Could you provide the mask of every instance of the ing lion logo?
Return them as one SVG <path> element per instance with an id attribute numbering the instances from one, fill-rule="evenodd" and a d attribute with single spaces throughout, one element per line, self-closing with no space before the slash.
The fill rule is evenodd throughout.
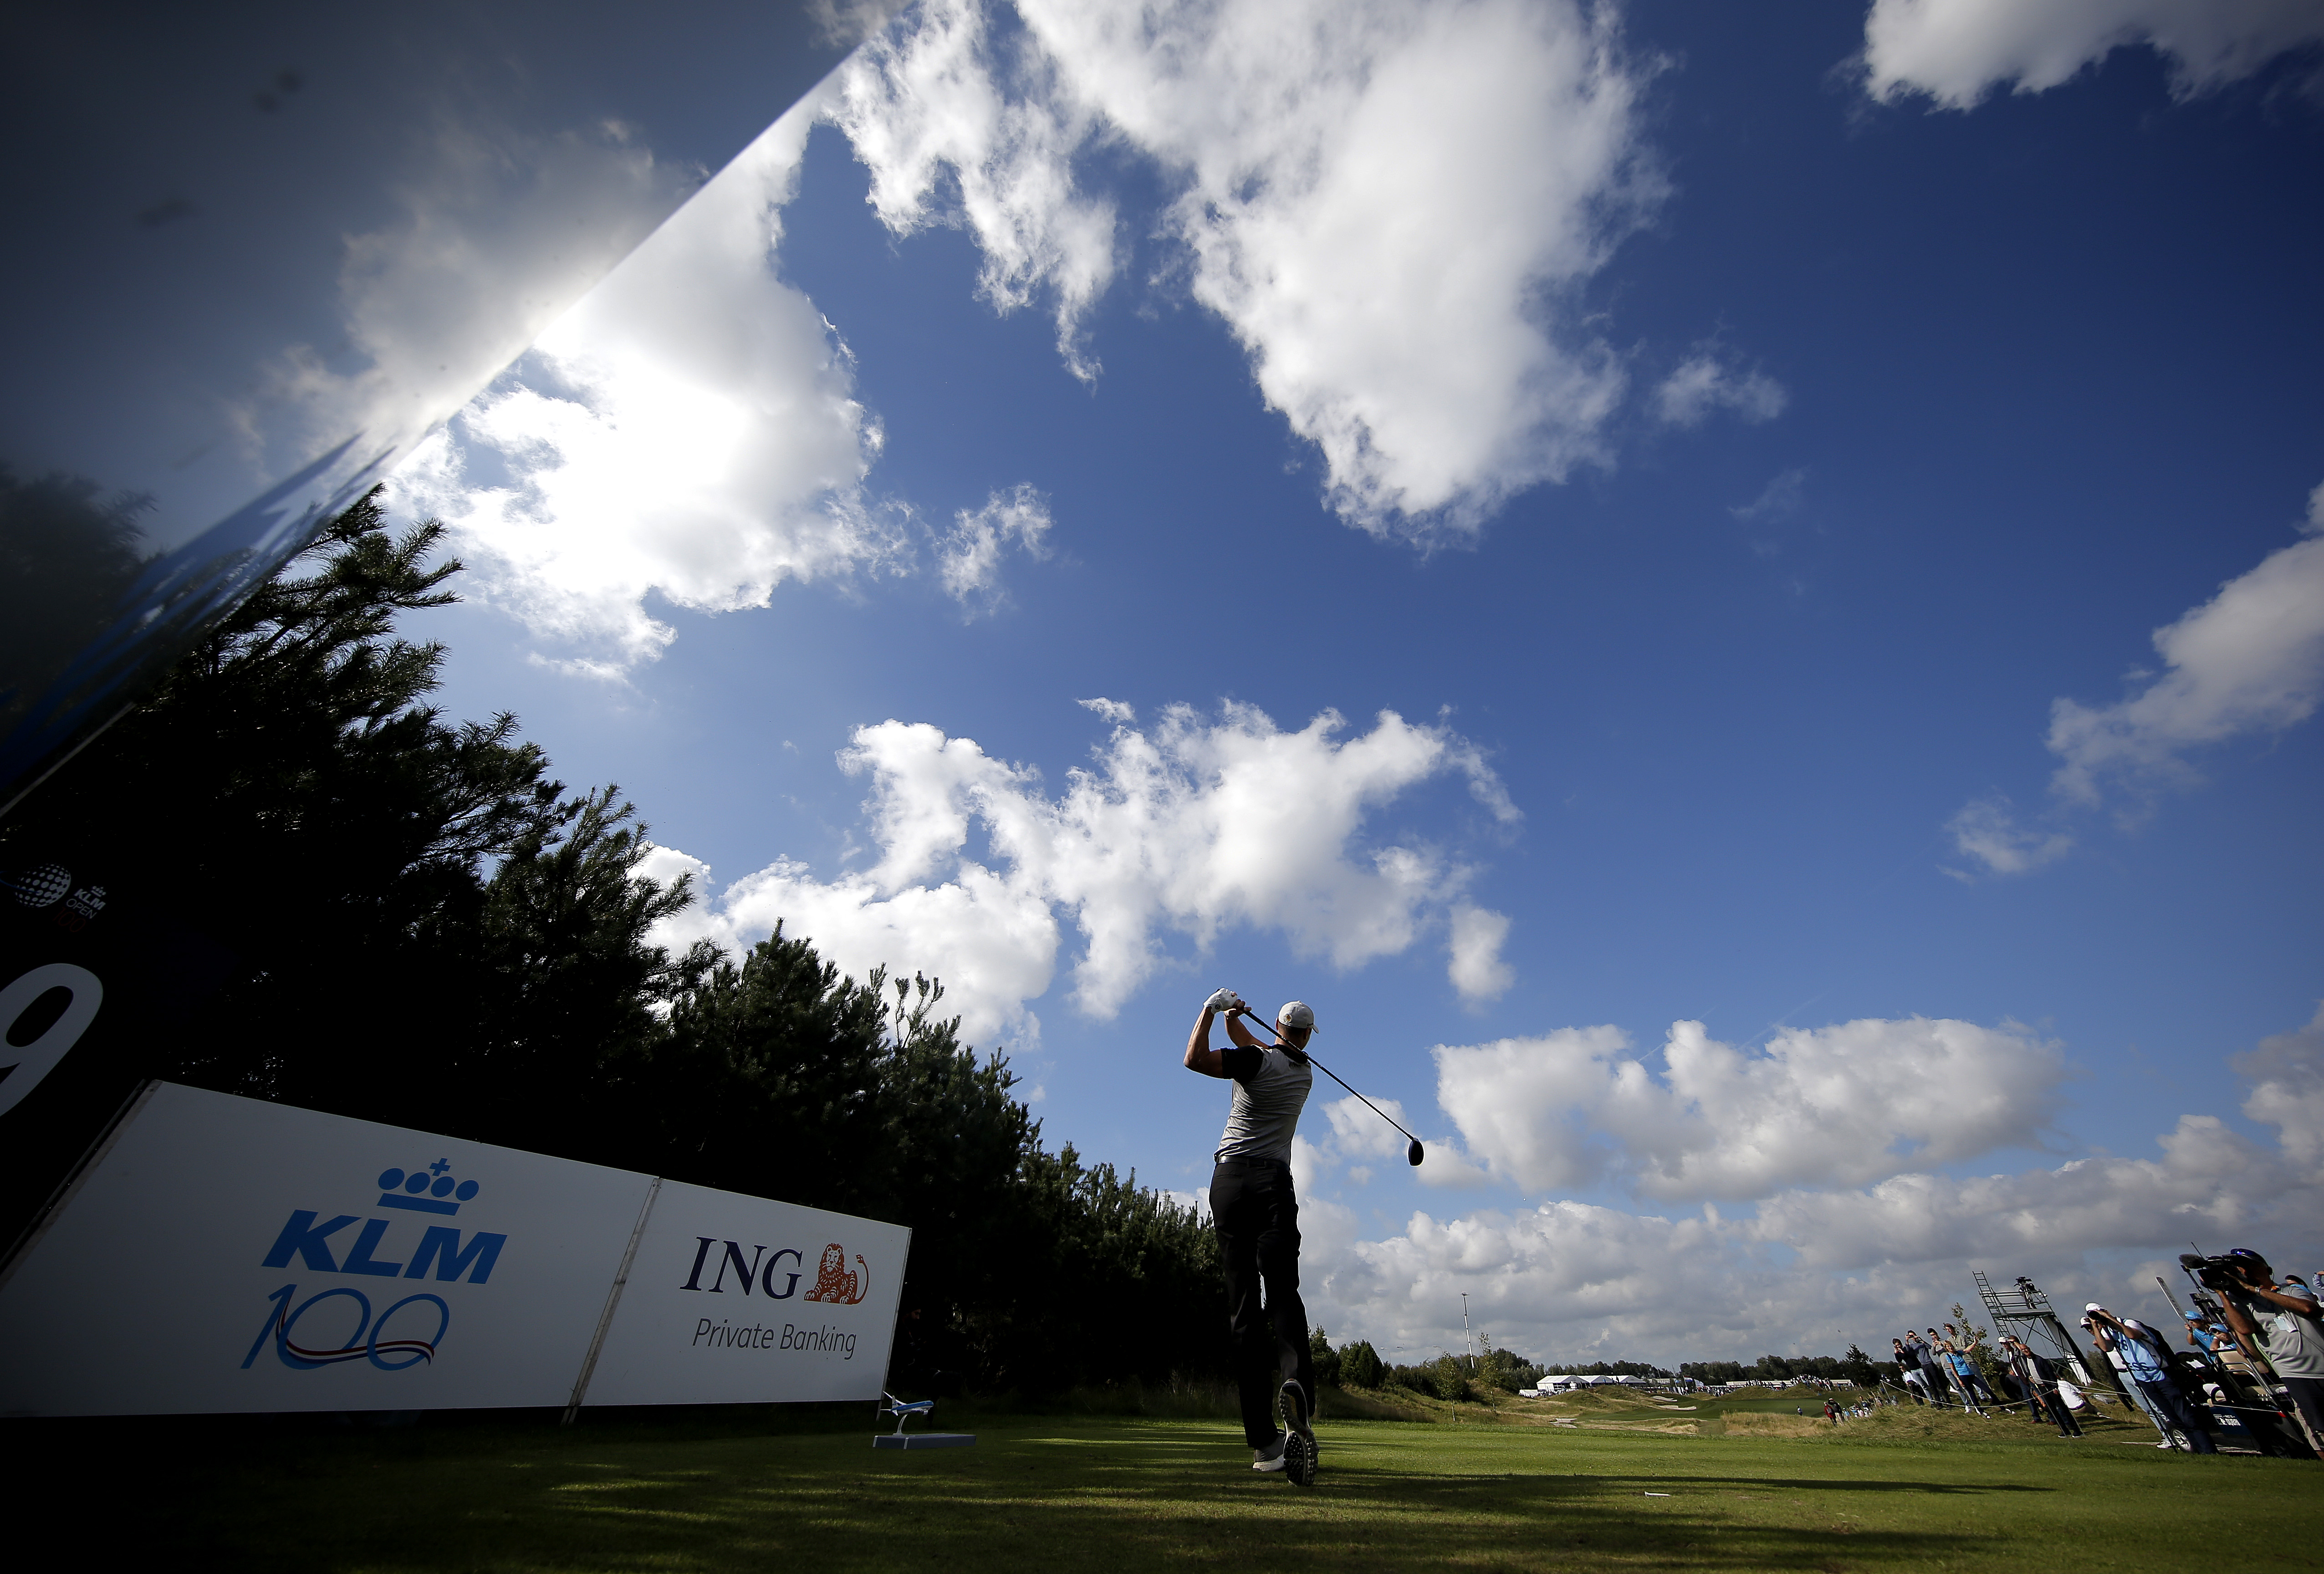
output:
<path id="1" fill-rule="evenodd" d="M 807 1301 L 851 1304 L 860 1303 L 870 1288 L 868 1266 L 860 1253 L 855 1256 L 856 1272 L 846 1271 L 847 1254 L 839 1243 L 829 1243 L 822 1252 L 816 1285 L 802 1298 Z"/>

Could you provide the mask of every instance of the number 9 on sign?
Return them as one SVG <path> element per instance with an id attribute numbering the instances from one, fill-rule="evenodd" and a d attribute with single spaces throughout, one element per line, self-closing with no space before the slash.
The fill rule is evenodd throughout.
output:
<path id="1" fill-rule="evenodd" d="M 75 964 L 58 962 L 33 968 L 0 989 L 0 1114 L 5 1114 L 32 1091 L 77 1043 L 96 1016 L 103 999 L 103 986 L 96 975 Z"/>

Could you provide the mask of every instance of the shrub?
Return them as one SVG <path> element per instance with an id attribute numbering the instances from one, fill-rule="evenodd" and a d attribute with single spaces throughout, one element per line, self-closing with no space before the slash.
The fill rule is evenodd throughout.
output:
<path id="1" fill-rule="evenodd" d="M 1447 1352 L 1428 1366 L 1430 1389 L 1438 1398 L 1455 1403 L 1471 1396 L 1469 1382 L 1459 1360 Z"/>

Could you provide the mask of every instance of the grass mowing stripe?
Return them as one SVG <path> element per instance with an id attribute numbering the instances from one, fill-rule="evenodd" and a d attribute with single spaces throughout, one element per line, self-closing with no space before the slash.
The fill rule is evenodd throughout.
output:
<path id="1" fill-rule="evenodd" d="M 754 1436 L 701 1423 L 445 1427 L 355 1434 L 239 1433 L 230 1447 L 189 1449 L 180 1430 L 165 1468 L 137 1468 L 135 1492 L 120 1492 L 127 1427 L 115 1426 L 97 1469 L 78 1469 L 61 1450 L 15 1450 L 18 1489 L 63 1523 L 103 1527 L 109 1557 L 141 1550 L 167 1567 L 338 1574 L 465 1574 L 892 1569 L 1137 1571 L 1225 1565 L 1286 1569 L 1556 1569 L 2180 1570 L 2233 1539 L 2237 1561 L 2303 1566 L 2323 1524 L 2324 1464 L 2189 1457 L 2099 1442 L 2048 1447 L 2025 1425 L 1972 1442 L 1889 1443 L 1358 1422 L 1322 1425 L 1323 1484 L 1311 1493 L 1250 1471 L 1237 1428 L 1219 1422 L 978 1417 L 974 1450 L 873 1454 L 868 1434 Z"/>

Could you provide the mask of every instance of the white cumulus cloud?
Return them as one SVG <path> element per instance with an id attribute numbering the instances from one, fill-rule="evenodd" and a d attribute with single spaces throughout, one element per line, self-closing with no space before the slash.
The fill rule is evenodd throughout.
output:
<path id="1" fill-rule="evenodd" d="M 1249 926 L 1284 934 L 1296 954 L 1345 970 L 1402 951 L 1449 925 L 1470 869 L 1425 837 L 1380 829 L 1377 821 L 1402 796 L 1433 779 L 1458 779 L 1498 822 L 1519 817 L 1476 747 L 1445 728 L 1414 725 L 1386 711 L 1358 736 L 1332 711 L 1289 732 L 1250 706 L 1228 704 L 1215 719 L 1174 705 L 1148 730 L 1119 720 L 1108 741 L 1052 796 L 1033 770 L 992 758 L 976 741 L 895 720 L 857 729 L 841 763 L 872 782 L 865 810 L 876 862 L 828 879 L 788 859 L 745 877 L 671 924 L 671 941 L 708 934 L 733 949 L 761 939 L 779 919 L 856 977 L 880 963 L 942 976 L 972 1037 L 1036 1031 L 1026 1005 L 1050 989 L 1068 923 L 1082 941 L 1070 966 L 1076 1005 L 1106 1018 L 1167 963 L 1166 943 L 1174 936 L 1204 954 L 1225 930 Z M 980 832 L 988 853 L 973 857 L 970 838 Z"/>
<path id="2" fill-rule="evenodd" d="M 1839 1267 L 1875 1261 L 1916 1262 L 2047 1257 L 2106 1248 L 2170 1247 L 2174 1255 L 2189 1238 L 2238 1245 L 2246 1230 L 2280 1228 L 2289 1201 L 2315 1195 L 2315 1177 L 2301 1175 L 2274 1153 L 2236 1134 L 2215 1116 L 2186 1115 L 2159 1140 L 2160 1158 L 2093 1157 L 2048 1169 L 1958 1179 L 1920 1172 L 1895 1176 L 1864 1192 L 1791 1192 L 1763 1202 L 1751 1227 L 1758 1238 L 1787 1243 L 1814 1267 Z M 2303 1222 L 2296 1230 L 2303 1247 L 2315 1234 Z"/>
<path id="3" fill-rule="evenodd" d="M 2209 1114 L 2183 1115 L 2148 1156 L 2096 1155 L 2015 1173 L 1955 1178 L 1920 1167 L 1850 1185 L 1885 1129 L 1904 1135 L 1955 1126 L 1954 1147 L 1975 1145 L 1978 1125 L 2011 1142 L 2008 1119 L 1971 1111 L 1964 1124 L 1920 1102 L 1916 1082 L 1938 1099 L 1965 1073 L 2006 1079 L 2006 1044 L 1976 1043 L 1969 1025 L 1932 1021 L 1845 1025 L 1804 1036 L 1823 1042 L 1788 1066 L 1744 1071 L 1726 1157 L 1711 1155 L 1711 1168 L 1746 1174 L 1753 1204 L 1677 1215 L 1563 1199 L 1448 1219 L 1416 1211 L 1393 1234 L 1302 1254 L 1310 1312 L 1340 1340 L 1365 1337 L 1394 1359 L 1415 1360 L 1459 1345 L 1463 1292 L 1476 1327 L 1499 1343 L 1558 1362 L 1751 1358 L 1766 1351 L 1839 1354 L 1851 1341 L 1880 1353 L 1892 1333 L 1943 1320 L 1956 1301 L 1976 1305 L 1972 1267 L 2002 1281 L 2028 1274 L 2062 1306 L 2094 1299 L 2163 1321 L 2172 1314 L 2153 1284 L 2191 1240 L 2208 1251 L 2253 1245 L 2282 1265 L 2323 1263 L 2324 1011 L 2304 1027 L 2267 1039 L 2235 1064 L 2253 1084 L 2244 1112 L 2281 1130 L 2278 1146 L 2251 1142 Z M 1927 1051 L 1882 1079 L 1916 1106 L 1892 1118 L 1866 1118 L 1860 1091 L 1840 1092 L 1836 1127 L 1775 1111 L 1770 1099 L 1825 1100 L 1839 1045 L 1852 1040 Z M 1619 1033 L 1602 1027 L 1551 1036 L 1551 1056 L 1569 1069 L 1544 1075 L 1537 1052 L 1470 1063 L 1525 1100 L 1553 1087 L 1606 1088 L 1620 1055 Z M 1580 1118 L 1616 1154 L 1646 1154 L 1636 1132 L 1584 1098 Z M 1812 1150 L 1831 1131 L 1828 1173 L 1767 1158 L 1769 1142 Z M 1471 1146 L 1528 1152 L 1541 1144 L 1518 1120 Z M 1646 1108 L 1670 1109 L 1655 1078 L 1630 1064 L 1618 1068 Z M 2039 1103 L 2051 1055 L 2036 1053 L 2036 1071 L 2000 1095 Z M 1333 1141 L 1356 1149 L 1364 1134 L 1333 1108 Z"/>
<path id="4" fill-rule="evenodd" d="M 2059 1049 L 2013 1026 L 1994 1029 L 1952 1019 L 1863 1019 L 1814 1030 L 1783 1029 L 1757 1054 L 1710 1038 L 1701 1023 L 1681 1020 L 1669 1029 L 1660 1073 L 1629 1054 L 1629 1037 L 1615 1026 L 1575 1028 L 1472 1046 L 1436 1046 L 1439 1103 L 1457 1126 L 1469 1154 L 1499 1178 L 1532 1192 L 1572 1188 L 1611 1176 L 1659 1201 L 1757 1198 L 1795 1184 L 1854 1184 L 2007 1146 L 2034 1146 L 2055 1111 L 2063 1063 Z"/>
<path id="5" fill-rule="evenodd" d="M 805 105 L 779 120 L 584 299 L 548 328 L 525 361 L 435 437 L 399 477 L 407 507 L 443 518 L 476 568 L 483 594 L 583 665 L 613 672 L 655 656 L 674 635 L 643 607 L 650 590 L 687 607 L 716 612 L 764 604 L 778 583 L 902 562 L 905 548 L 895 522 L 866 502 L 860 485 L 879 447 L 880 433 L 856 398 L 847 352 L 808 299 L 777 278 L 770 262 L 813 111 Z M 496 465 L 506 483 L 484 480 Z"/>
<path id="6" fill-rule="evenodd" d="M 1501 955 L 1511 925 L 1508 916 L 1489 909 L 1465 905 L 1454 907 L 1452 917 L 1448 975 L 1464 1001 L 1478 1005 L 1499 998 L 1514 983 L 1515 972 Z"/>
<path id="7" fill-rule="evenodd" d="M 2188 756 L 2240 738 L 2282 732 L 2309 720 L 2324 696 L 2324 484 L 2310 494 L 2303 539 L 2272 553 L 2253 569 L 2224 584 L 2214 597 L 2152 634 L 2164 670 L 2134 675 L 2137 690 L 2113 704 L 2092 706 L 2064 696 L 2053 701 L 2046 746 L 2060 761 L 2050 784 L 2052 798 L 2066 808 L 2094 808 L 2126 792 L 2134 810 L 2160 787 L 2188 785 L 2197 778 Z M 2019 874 L 2056 860 L 2072 844 L 2067 833 L 2022 823 L 2006 797 L 1994 794 L 1966 805 L 1947 824 L 1958 851 L 1989 874 Z"/>
<path id="8" fill-rule="evenodd" d="M 1070 363 L 1088 375 L 1081 324 L 1120 264 L 1114 206 L 1085 187 L 1076 160 L 1117 146 L 1145 154 L 1174 189 L 1162 230 L 1182 253 L 1185 284 L 1243 343 L 1266 400 L 1323 452 L 1330 502 L 1350 521 L 1375 533 L 1426 539 L 1470 532 L 1509 494 L 1604 456 L 1600 431 L 1625 388 L 1618 360 L 1583 324 L 1576 296 L 1661 192 L 1642 155 L 1637 106 L 1647 68 L 1623 56 L 1610 10 L 1559 0 L 1486 0 L 1415 5 L 1376 0 L 1292 0 L 1262 7 L 1019 0 L 1013 12 L 975 0 L 926 0 L 849 66 L 835 115 L 872 171 L 874 210 L 899 234 L 937 221 L 964 224 L 983 249 L 982 292 L 1003 309 L 1047 294 Z"/>
<path id="9" fill-rule="evenodd" d="M 1114 275 L 1116 217 L 1111 204 L 1079 190 L 1072 174 L 1073 154 L 1096 130 L 1093 111 L 1056 82 L 1056 66 L 1021 32 L 1001 42 L 981 0 L 923 0 L 899 26 L 870 40 L 837 74 L 838 94 L 830 112 L 872 174 L 869 200 L 884 225 L 902 235 L 939 222 L 960 224 L 975 235 L 983 258 L 979 290 L 999 310 L 1010 311 L 1045 292 L 1053 299 L 1061 349 L 1077 375 L 1089 379 L 1097 368 L 1080 350 L 1080 320 Z"/>
<path id="10" fill-rule="evenodd" d="M 2153 634 L 2166 670 L 2139 692 L 2110 706 L 2089 707 L 2065 697 L 2054 702 L 2048 746 L 2061 760 L 2052 788 L 2068 800 L 2096 804 L 2106 777 L 2166 779 L 2186 776 L 2185 753 L 2243 735 L 2281 731 L 2308 720 L 2324 695 L 2324 485 L 2310 496 L 2305 539 L 2273 552 L 2252 570 L 2223 584 L 2214 598 Z"/>
<path id="11" fill-rule="evenodd" d="M 578 303 L 548 326 L 519 364 L 419 448 L 395 477 L 402 507 L 444 519 L 474 569 L 480 596 L 512 613 L 569 668 L 613 676 L 659 655 L 675 631 L 647 610 L 648 596 L 714 613 L 764 605 L 783 582 L 917 571 L 922 561 L 909 509 L 873 497 L 864 482 L 882 446 L 882 428 L 857 398 L 853 356 L 810 299 L 779 277 L 775 260 L 806 141 L 824 100 L 813 94 L 761 135 Z M 961 517 L 934 548 L 944 587 L 973 610 L 997 605 L 1005 548 L 1040 556 L 1049 515 L 1030 487 L 1019 487 Z"/>
<path id="12" fill-rule="evenodd" d="M 280 472 L 304 463 L 318 450 L 359 433 L 368 459 L 408 456 L 414 442 L 494 376 L 675 208 L 701 171 L 658 159 L 617 122 L 544 136 L 517 133 L 485 106 L 440 104 L 393 189 L 399 219 L 380 230 L 347 236 L 338 281 L 345 318 L 338 345 L 291 345 L 262 364 L 254 391 L 227 412 L 245 452 Z"/>
<path id="13" fill-rule="evenodd" d="M 2324 1160 L 2324 1003 L 2305 1027 L 2263 1039 L 2255 1050 L 2233 1061 L 2234 1069 L 2254 1084 L 2242 1109 L 2249 1118 L 2278 1128 L 2280 1144 L 2288 1158 L 2297 1164 L 2313 1166 Z"/>
<path id="14" fill-rule="evenodd" d="M 1362 1100 L 1351 1094 L 1322 1107 L 1331 1128 L 1330 1152 L 1334 1158 L 1401 1158 L 1406 1151 L 1406 1139 L 1390 1119 L 1408 1128 L 1412 1123 L 1400 1100 L 1385 1098 L 1372 1100 L 1377 1109 L 1367 1107 Z"/>
<path id="15" fill-rule="evenodd" d="M 2282 53 L 2324 41 L 2324 5 L 2318 0 L 1875 0 L 1867 15 L 1863 65 L 1868 90 L 1888 101 L 1912 94 L 1926 95 L 1946 107 L 1968 109 L 1997 87 L 2032 94 L 2064 83 L 2117 48 L 2151 46 L 2170 63 L 2176 93 L 2187 97 L 2250 76 Z"/>

